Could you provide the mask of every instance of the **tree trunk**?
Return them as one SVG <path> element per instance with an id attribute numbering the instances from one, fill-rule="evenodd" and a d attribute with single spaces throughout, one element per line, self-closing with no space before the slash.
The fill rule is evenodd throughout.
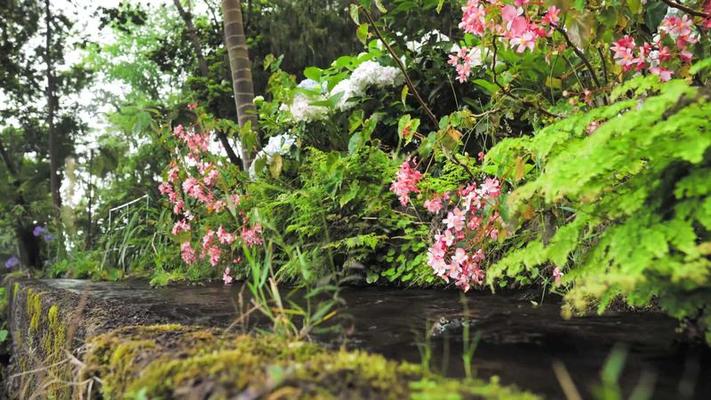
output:
<path id="1" fill-rule="evenodd" d="M 201 75 L 205 78 L 209 80 L 209 69 L 203 54 L 201 44 L 194 25 L 192 21 L 192 16 L 182 6 L 180 0 L 174 0 L 174 4 L 185 24 L 187 28 L 187 32 L 197 59 Z M 229 160 L 234 164 L 241 167 L 242 166 L 240 158 L 236 154 L 224 132 L 217 131 L 216 133 L 219 140 L 227 154 Z"/>
<path id="2" fill-rule="evenodd" d="M 16 218 L 15 225 L 16 238 L 20 251 L 20 258 L 23 265 L 41 269 L 42 263 L 39 238 L 33 236 L 33 224 L 25 225 L 23 221 L 31 221 L 31 215 L 29 215 L 29 208 L 25 199 L 21 191 L 21 184 L 20 177 L 18 169 L 5 148 L 1 139 L 0 142 L 0 157 L 3 161 L 9 174 L 13 180 L 12 185 L 15 190 L 13 202 L 23 211 L 23 215 Z"/>
<path id="3" fill-rule="evenodd" d="M 253 102 L 254 98 L 254 92 L 250 61 L 245 37 L 240 0 L 222 0 L 222 4 L 224 23 L 225 42 L 229 58 L 233 84 L 233 90 L 240 128 L 251 122 L 251 129 L 256 133 L 258 128 L 258 121 L 256 108 Z M 252 149 L 248 149 L 242 139 L 241 154 L 244 169 L 248 171 L 252 158 Z"/>
<path id="4" fill-rule="evenodd" d="M 206 78 L 209 76 L 209 69 L 204 57 L 199 39 L 197 35 L 197 31 L 193 23 L 191 14 L 182 7 L 181 0 L 174 0 L 174 4 L 185 24 L 187 29 L 187 32 L 197 59 L 201 75 Z"/>
<path id="5" fill-rule="evenodd" d="M 52 197 L 52 203 L 55 210 L 55 216 L 59 218 L 62 203 L 60 191 L 61 181 L 58 148 L 59 144 L 56 135 L 56 131 L 54 122 L 57 105 L 57 100 L 55 96 L 55 89 L 56 83 L 53 68 L 53 61 L 51 56 L 52 36 L 50 0 L 45 0 L 46 43 L 45 54 L 46 72 L 47 86 L 46 90 L 47 104 L 47 116 L 46 120 L 48 128 L 48 133 L 49 139 L 48 144 L 48 148 L 50 163 L 50 189 Z"/>

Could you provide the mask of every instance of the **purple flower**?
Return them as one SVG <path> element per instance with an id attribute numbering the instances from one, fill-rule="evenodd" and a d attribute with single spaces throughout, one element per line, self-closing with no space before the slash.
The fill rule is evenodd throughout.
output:
<path id="1" fill-rule="evenodd" d="M 16 267 L 20 265 L 20 260 L 14 255 L 11 256 L 11 257 L 7 259 L 5 263 L 5 267 L 8 269 L 11 269 Z"/>
<path id="2" fill-rule="evenodd" d="M 40 225 L 38 225 L 34 227 L 33 231 L 33 235 L 36 237 L 37 237 L 41 236 L 47 232 L 46 228 Z"/>

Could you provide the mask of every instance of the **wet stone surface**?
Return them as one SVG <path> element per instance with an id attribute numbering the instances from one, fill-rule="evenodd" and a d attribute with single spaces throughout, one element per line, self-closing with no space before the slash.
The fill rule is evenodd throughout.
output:
<path id="1" fill-rule="evenodd" d="M 327 345 L 337 346 L 344 342 L 347 346 L 379 353 L 389 358 L 420 363 L 423 343 L 429 342 L 432 369 L 450 376 L 463 376 L 462 354 L 464 324 L 469 325 L 470 337 L 480 336 L 473 360 L 474 372 L 481 378 L 498 375 L 503 383 L 512 384 L 541 394 L 548 398 L 565 398 L 551 366 L 558 361 L 566 367 L 584 398 L 590 398 L 594 386 L 598 384 L 600 371 L 613 348 L 626 348 L 627 356 L 620 383 L 624 393 L 629 395 L 644 376 L 653 379 L 654 399 L 711 399 L 711 353 L 706 347 L 688 345 L 675 333 L 676 321 L 657 313 L 612 313 L 598 317 L 575 318 L 566 322 L 560 317 L 559 304 L 547 298 L 542 305 L 536 306 L 515 296 L 475 293 L 467 295 L 465 308 L 457 291 L 368 288 L 345 288 L 340 296 L 346 301 L 339 318 L 343 326 L 342 334 L 316 335 L 316 340 Z M 219 284 L 195 287 L 179 286 L 155 289 L 142 282 L 101 283 L 76 280 L 46 280 L 50 286 L 136 306 L 175 322 L 224 327 L 232 325 L 247 302 L 244 292 L 240 303 L 240 287 L 225 287 Z"/>

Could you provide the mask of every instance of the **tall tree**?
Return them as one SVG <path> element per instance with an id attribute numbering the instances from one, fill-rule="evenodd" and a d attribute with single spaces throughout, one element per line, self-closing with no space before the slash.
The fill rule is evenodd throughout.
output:
<path id="1" fill-rule="evenodd" d="M 59 218 L 62 203 L 60 191 L 61 182 L 59 152 L 59 144 L 55 127 L 55 116 L 58 100 L 56 93 L 56 78 L 54 72 L 54 61 L 52 55 L 52 48 L 54 44 L 52 38 L 53 29 L 52 26 L 52 15 L 50 5 L 50 0 L 45 0 L 45 20 L 46 28 L 45 37 L 46 41 L 45 50 L 46 78 L 47 84 L 46 89 L 47 111 L 46 120 L 49 140 L 48 148 L 50 163 L 50 188 L 55 214 Z"/>
<path id="2" fill-rule="evenodd" d="M 191 13 L 184 8 L 181 3 L 181 0 L 174 0 L 174 4 L 185 24 L 187 33 L 198 63 L 201 76 L 209 80 L 210 76 L 208 65 L 203 54 L 202 45 L 193 22 Z M 221 143 L 231 162 L 236 165 L 241 166 L 241 161 L 236 154 L 225 133 L 218 130 L 217 136 Z"/>
<path id="3" fill-rule="evenodd" d="M 244 30 L 243 19 L 240 0 L 222 0 L 222 5 L 224 24 L 225 45 L 227 49 L 232 78 L 235 103 L 240 127 L 250 124 L 253 131 L 257 133 L 258 125 L 257 111 L 254 102 L 254 89 L 251 70 L 251 63 L 249 57 Z M 242 143 L 240 147 L 242 161 L 244 169 L 248 170 L 251 162 L 253 150 L 248 142 L 242 138 Z"/>

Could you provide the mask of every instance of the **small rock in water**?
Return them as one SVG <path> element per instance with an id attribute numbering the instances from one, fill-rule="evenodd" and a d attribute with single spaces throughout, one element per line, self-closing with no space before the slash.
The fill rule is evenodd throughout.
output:
<path id="1" fill-rule="evenodd" d="M 437 337 L 442 335 L 446 333 L 450 333 L 454 331 L 459 331 L 466 324 L 469 326 L 475 325 L 473 320 L 466 320 L 460 317 L 450 318 L 444 317 L 440 317 L 432 326 L 430 330 L 430 337 Z"/>

